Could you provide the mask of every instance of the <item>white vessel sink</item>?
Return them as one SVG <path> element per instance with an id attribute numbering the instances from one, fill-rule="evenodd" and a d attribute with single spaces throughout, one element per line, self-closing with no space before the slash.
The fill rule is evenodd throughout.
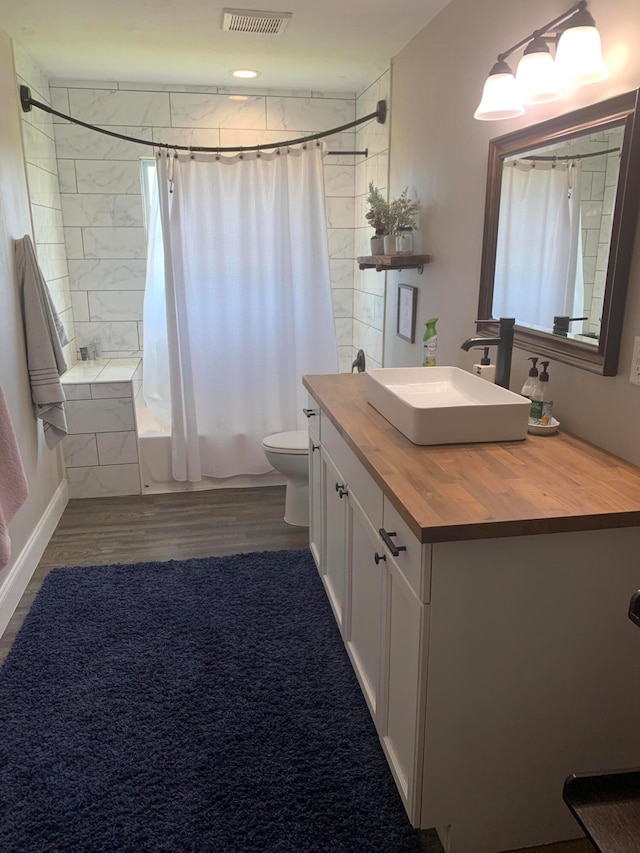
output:
<path id="1" fill-rule="evenodd" d="M 395 427 L 415 444 L 423 445 L 522 440 L 526 437 L 530 405 L 530 400 L 456 367 L 411 367 L 374 369 L 366 373 L 366 395 L 369 403 Z"/>

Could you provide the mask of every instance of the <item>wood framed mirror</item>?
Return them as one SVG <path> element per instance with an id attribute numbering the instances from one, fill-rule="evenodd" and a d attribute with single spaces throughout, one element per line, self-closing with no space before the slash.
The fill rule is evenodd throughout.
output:
<path id="1" fill-rule="evenodd" d="M 500 137 L 490 141 L 478 314 L 480 331 L 496 335 L 498 316 L 516 317 L 514 346 L 606 376 L 616 375 L 627 288 L 640 195 L 640 134 L 638 108 L 640 90 L 636 90 Z"/>

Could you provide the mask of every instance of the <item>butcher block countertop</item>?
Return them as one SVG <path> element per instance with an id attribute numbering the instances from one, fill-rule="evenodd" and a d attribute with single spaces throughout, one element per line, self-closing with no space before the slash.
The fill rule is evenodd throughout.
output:
<path id="1" fill-rule="evenodd" d="M 417 446 L 407 439 L 366 401 L 364 374 L 303 376 L 303 383 L 368 472 L 422 543 L 426 543 L 640 526 L 640 469 L 574 436 L 561 432 L 548 436 L 528 435 L 524 441 L 457 445 Z"/>

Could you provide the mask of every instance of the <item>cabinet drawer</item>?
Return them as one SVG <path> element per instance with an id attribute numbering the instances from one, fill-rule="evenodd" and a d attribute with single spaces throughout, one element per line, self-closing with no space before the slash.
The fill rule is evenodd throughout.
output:
<path id="1" fill-rule="evenodd" d="M 380 489 L 348 446 L 328 417 L 323 417 L 322 424 L 322 444 L 335 463 L 338 469 L 342 472 L 349 490 L 357 499 L 368 518 L 377 531 L 382 525 L 383 511 L 383 495 Z"/>
<path id="2" fill-rule="evenodd" d="M 431 545 L 424 545 L 417 539 L 388 498 L 384 497 L 384 530 L 388 533 L 396 533 L 391 538 L 396 546 L 404 546 L 407 550 L 401 550 L 398 556 L 391 558 L 405 578 L 414 592 L 421 602 L 426 603 L 430 602 L 431 550 Z"/>
<path id="3" fill-rule="evenodd" d="M 313 397 L 309 396 L 306 409 L 307 418 L 308 422 L 309 436 L 316 443 L 320 443 L 321 433 L 321 411 L 319 406 Z"/>

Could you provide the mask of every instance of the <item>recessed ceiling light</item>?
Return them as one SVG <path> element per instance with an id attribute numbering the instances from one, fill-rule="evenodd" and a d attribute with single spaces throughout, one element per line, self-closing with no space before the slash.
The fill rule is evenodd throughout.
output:
<path id="1" fill-rule="evenodd" d="M 245 79 L 254 78 L 260 75 L 260 72 L 254 70 L 242 69 L 238 69 L 234 70 L 231 70 L 230 73 L 232 76 Z"/>

